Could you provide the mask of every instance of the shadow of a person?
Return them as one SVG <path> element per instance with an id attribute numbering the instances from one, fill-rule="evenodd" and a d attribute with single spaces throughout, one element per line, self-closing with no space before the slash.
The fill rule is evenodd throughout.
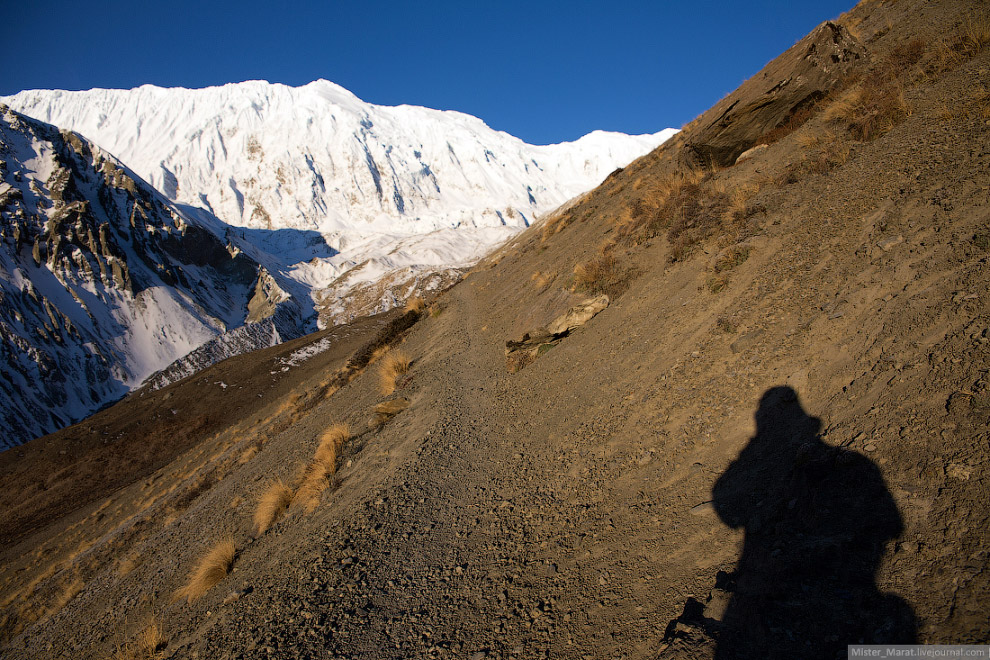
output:
<path id="1" fill-rule="evenodd" d="M 805 413 L 793 388 L 776 386 L 763 394 L 756 416 L 757 433 L 713 486 L 713 506 L 724 524 L 745 530 L 743 550 L 734 576 L 731 597 L 720 626 L 715 659 L 846 658 L 846 644 L 915 643 L 917 626 L 910 606 L 896 595 L 880 593 L 874 578 L 888 542 L 903 533 L 901 517 L 876 465 L 861 454 L 827 445 L 819 439 L 820 420 Z"/>

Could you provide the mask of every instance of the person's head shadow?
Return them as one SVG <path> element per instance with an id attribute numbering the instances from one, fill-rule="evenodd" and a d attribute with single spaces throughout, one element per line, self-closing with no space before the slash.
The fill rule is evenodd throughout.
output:
<path id="1" fill-rule="evenodd" d="M 721 576 L 717 589 L 728 593 L 728 604 L 719 619 L 703 618 L 711 636 L 717 639 L 715 656 L 718 660 L 756 658 L 845 658 L 847 644 L 914 643 L 917 628 L 912 610 L 900 597 L 880 592 L 874 579 L 888 543 L 903 532 L 901 517 L 877 466 L 861 454 L 826 444 L 819 436 L 821 422 L 804 411 L 794 389 L 776 386 L 764 392 L 755 415 L 757 433 L 716 482 L 712 492 L 712 503 L 722 523 L 745 531 L 743 550 L 734 573 Z"/>

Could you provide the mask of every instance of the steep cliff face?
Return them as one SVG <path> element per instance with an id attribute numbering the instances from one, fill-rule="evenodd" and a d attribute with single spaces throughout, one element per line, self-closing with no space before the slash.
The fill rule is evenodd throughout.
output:
<path id="1" fill-rule="evenodd" d="M 149 375 L 220 333 L 244 323 L 251 287 L 257 278 L 257 263 L 231 250 L 211 232 L 195 224 L 117 160 L 74 133 L 32 120 L 0 105 L 0 327 L 3 337 L 0 357 L 5 377 L 0 383 L 0 408 L 7 433 L 0 441 L 4 448 L 72 422 L 118 397 Z"/>

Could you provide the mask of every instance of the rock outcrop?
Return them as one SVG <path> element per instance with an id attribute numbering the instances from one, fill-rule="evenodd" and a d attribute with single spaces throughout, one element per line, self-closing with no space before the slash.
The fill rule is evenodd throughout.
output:
<path id="1" fill-rule="evenodd" d="M 744 152 L 753 147 L 761 136 L 786 122 L 797 112 L 827 95 L 855 68 L 866 62 L 867 51 L 844 27 L 832 22 L 825 22 L 747 81 L 712 109 L 713 119 L 693 133 L 687 145 L 705 165 L 730 166 Z"/>

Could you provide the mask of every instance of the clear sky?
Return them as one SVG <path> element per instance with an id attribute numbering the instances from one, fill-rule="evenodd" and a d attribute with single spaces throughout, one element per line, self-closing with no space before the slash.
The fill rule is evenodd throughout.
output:
<path id="1" fill-rule="evenodd" d="M 573 139 L 596 129 L 645 133 L 682 125 L 701 113 L 822 21 L 832 19 L 855 4 L 854 0 L 780 0 L 667 2 L 643 0 L 557 1 L 477 0 L 407 1 L 197 0 L 0 0 L 1 32 L 0 96 L 35 88 L 86 89 L 93 87 L 128 88 L 147 83 L 191 88 L 257 79 L 297 86 L 322 77 L 338 83 L 366 101 L 383 105 L 411 104 L 475 114 L 491 126 L 538 145 Z"/>

